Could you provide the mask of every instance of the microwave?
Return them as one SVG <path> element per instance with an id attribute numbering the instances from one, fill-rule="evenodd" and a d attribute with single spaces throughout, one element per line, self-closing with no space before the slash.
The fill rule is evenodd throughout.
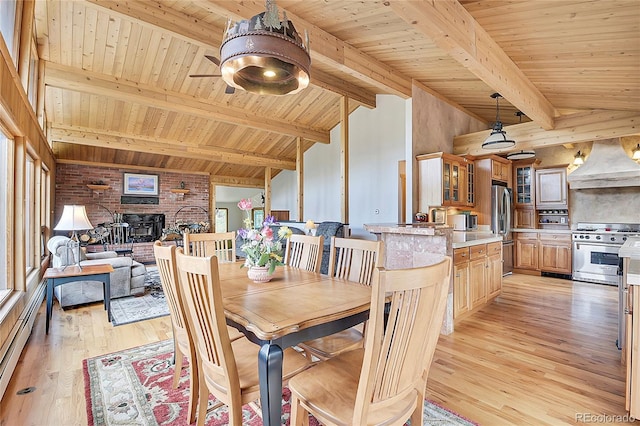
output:
<path id="1" fill-rule="evenodd" d="M 452 220 L 451 223 L 454 230 L 464 230 L 462 231 L 476 230 L 478 225 L 477 220 L 477 215 L 465 214 L 457 214 L 452 216 Z"/>

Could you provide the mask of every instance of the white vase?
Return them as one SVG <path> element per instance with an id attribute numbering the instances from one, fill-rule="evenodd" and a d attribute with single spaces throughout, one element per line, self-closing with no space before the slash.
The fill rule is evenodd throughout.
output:
<path id="1" fill-rule="evenodd" d="M 272 275 L 268 272 L 270 267 L 264 266 L 252 266 L 248 268 L 247 274 L 249 279 L 256 283 L 264 283 L 268 282 L 272 279 Z"/>

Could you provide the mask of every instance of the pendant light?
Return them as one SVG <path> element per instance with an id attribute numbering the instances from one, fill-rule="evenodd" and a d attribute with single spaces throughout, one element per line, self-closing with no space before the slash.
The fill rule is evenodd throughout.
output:
<path id="1" fill-rule="evenodd" d="M 533 150 L 520 150 L 520 151 L 507 154 L 506 158 L 509 160 L 518 160 L 527 159 L 535 157 L 535 151 Z M 522 120 L 522 116 L 525 114 L 521 111 L 518 111 L 514 114 L 519 117 L 519 121 L 521 124 Z"/>
<path id="2" fill-rule="evenodd" d="M 262 95 L 282 95 L 298 93 L 308 86 L 310 78 L 309 73 L 311 61 L 309 50 L 309 41 L 307 32 L 303 41 L 293 24 L 287 17 L 285 12 L 281 21 L 275 0 L 267 0 L 265 11 L 247 20 L 242 20 L 234 24 L 229 20 L 220 50 L 220 68 L 223 79 L 229 86 Z"/>
<path id="3" fill-rule="evenodd" d="M 499 117 L 499 99 L 502 96 L 498 93 L 495 93 L 490 96 L 496 100 L 496 120 L 494 124 L 493 128 L 488 138 L 482 143 L 482 148 L 487 149 L 503 149 L 512 147 L 515 145 L 515 141 L 507 137 L 506 133 L 503 129 L 503 125 Z"/>

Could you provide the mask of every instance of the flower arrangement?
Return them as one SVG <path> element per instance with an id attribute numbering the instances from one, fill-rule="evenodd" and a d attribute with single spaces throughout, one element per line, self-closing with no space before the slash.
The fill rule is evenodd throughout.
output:
<path id="1" fill-rule="evenodd" d="M 292 232 L 287 226 L 281 226 L 277 233 L 278 238 L 275 238 L 273 230 L 270 226 L 277 224 L 273 216 L 267 216 L 264 221 L 260 229 L 256 229 L 252 226 L 253 222 L 251 217 L 252 203 L 250 199 L 242 199 L 238 204 L 238 208 L 245 212 L 244 227 L 237 232 L 244 242 L 240 248 L 246 255 L 246 260 L 242 266 L 251 267 L 268 267 L 268 274 L 272 274 L 277 266 L 283 265 L 283 247 L 282 240 L 291 236 Z"/>

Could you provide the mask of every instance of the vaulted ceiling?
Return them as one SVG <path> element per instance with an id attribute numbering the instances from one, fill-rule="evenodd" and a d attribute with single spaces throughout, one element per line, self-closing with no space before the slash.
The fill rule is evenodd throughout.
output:
<path id="1" fill-rule="evenodd" d="M 349 97 L 349 107 L 375 107 L 376 94 L 393 94 L 409 99 L 414 84 L 490 126 L 495 118 L 494 92 L 502 93 L 501 117 L 510 135 L 533 147 L 639 133 L 637 126 L 640 115 L 640 3 L 636 0 L 429 1 L 281 0 L 277 2 L 299 31 L 308 30 L 312 57 L 311 86 L 293 96 L 261 96 L 239 91 L 229 95 L 221 78 L 192 78 L 190 74 L 216 74 L 219 70 L 205 55 L 217 56 L 228 19 L 248 18 L 264 10 L 264 1 L 49 0 L 36 2 L 35 25 L 40 60 L 44 61 L 45 111 L 48 131 L 57 159 L 66 162 L 199 172 L 214 175 L 218 183 L 262 187 L 266 168 L 295 170 L 297 142 L 306 149 L 315 143 L 329 143 L 329 131 L 339 123 L 341 98 Z M 477 153 L 483 134 L 461 135 L 453 142 L 455 153 Z M 521 125 L 516 110 L 526 115 Z"/>

